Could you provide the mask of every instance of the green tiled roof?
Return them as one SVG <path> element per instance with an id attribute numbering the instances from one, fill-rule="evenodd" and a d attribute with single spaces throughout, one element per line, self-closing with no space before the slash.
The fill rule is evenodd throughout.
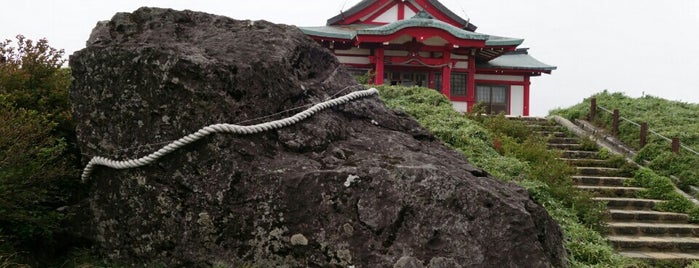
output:
<path id="1" fill-rule="evenodd" d="M 355 38 L 357 34 L 376 35 L 382 35 L 391 34 L 408 27 L 430 27 L 442 29 L 459 38 L 473 40 L 486 40 L 486 46 L 518 46 L 524 41 L 523 39 L 506 37 L 494 36 L 466 31 L 452 26 L 437 20 L 429 19 L 420 19 L 414 18 L 412 19 L 399 21 L 386 25 L 375 27 L 371 25 L 331 26 L 304 27 L 300 27 L 301 31 L 308 35 L 330 38 L 344 39 L 351 40 Z"/>
<path id="2" fill-rule="evenodd" d="M 527 49 L 519 49 L 513 52 L 509 52 L 490 61 L 484 64 L 479 64 L 477 68 L 495 68 L 502 69 L 525 70 L 530 70 L 551 71 L 558 68 L 555 66 L 549 65 L 542 62 L 536 59 L 528 54 Z"/>
<path id="3" fill-rule="evenodd" d="M 416 17 L 405 20 L 401 20 L 388 24 L 377 27 L 357 30 L 357 34 L 370 35 L 388 35 L 409 27 L 425 27 L 436 28 L 444 30 L 456 37 L 463 39 L 476 40 L 488 40 L 488 35 L 467 31 L 453 26 L 444 22 L 434 19 Z"/>
<path id="4" fill-rule="evenodd" d="M 486 41 L 486 46 L 517 46 L 523 43 L 524 39 L 516 38 L 505 37 L 488 35 L 488 39 Z"/>
<path id="5" fill-rule="evenodd" d="M 403 29 L 413 27 L 426 27 L 439 29 L 443 30 L 460 39 L 473 40 L 486 40 L 486 46 L 518 46 L 524 41 L 523 39 L 488 35 L 469 31 L 455 27 L 449 24 L 433 18 L 425 12 L 421 11 L 415 16 L 409 19 L 396 21 L 392 23 L 380 26 L 359 24 L 357 25 L 335 26 L 299 27 L 305 34 L 315 36 L 330 38 L 345 39 L 349 40 L 353 39 L 358 35 L 389 35 L 397 32 Z"/>
<path id="6" fill-rule="evenodd" d="M 355 38 L 357 34 L 357 31 L 352 29 L 340 27 L 330 26 L 320 26 L 316 27 L 299 27 L 302 32 L 307 35 L 323 37 L 330 38 L 344 39 L 351 40 Z"/>

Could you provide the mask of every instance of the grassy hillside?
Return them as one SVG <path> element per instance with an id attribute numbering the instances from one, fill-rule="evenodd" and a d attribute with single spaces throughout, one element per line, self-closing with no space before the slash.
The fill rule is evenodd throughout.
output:
<path id="1" fill-rule="evenodd" d="M 646 264 L 636 262 L 615 254 L 600 233 L 602 224 L 601 212 L 604 208 L 590 201 L 589 197 L 575 190 L 571 185 L 569 176 L 574 172 L 566 164 L 555 159 L 557 156 L 547 150 L 544 140 L 531 133 L 528 128 L 520 123 L 510 121 L 503 117 L 482 117 L 474 115 L 463 115 L 453 110 L 450 102 L 442 95 L 434 90 L 412 87 L 380 87 L 381 97 L 390 107 L 403 110 L 410 114 L 446 144 L 466 155 L 473 164 L 504 180 L 516 183 L 526 188 L 538 203 L 544 206 L 554 219 L 562 225 L 566 238 L 565 245 L 569 252 L 572 267 L 642 267 Z"/>
<path id="2" fill-rule="evenodd" d="M 619 93 L 603 92 L 591 96 L 597 98 L 597 104 L 610 110 L 619 109 L 621 116 L 636 122 L 647 122 L 650 129 L 667 137 L 678 137 L 683 144 L 699 152 L 699 104 L 693 104 L 675 101 L 671 101 L 651 96 L 647 96 L 639 98 L 632 98 Z M 675 175 L 680 179 L 678 186 L 688 191 L 689 185 L 699 186 L 699 170 L 695 167 L 699 166 L 699 156 L 682 149 L 680 155 L 676 155 L 669 151 L 671 147 L 669 142 L 654 135 L 649 135 L 649 145 L 643 148 L 639 148 L 639 127 L 621 120 L 619 137 L 622 141 L 640 151 L 635 160 L 640 163 L 647 163 L 648 167 L 665 176 Z M 590 97 L 581 103 L 568 108 L 555 110 L 550 112 L 570 119 L 579 119 L 586 118 L 589 111 Z M 598 118 L 592 123 L 611 130 L 611 115 L 603 111 L 598 111 Z"/>

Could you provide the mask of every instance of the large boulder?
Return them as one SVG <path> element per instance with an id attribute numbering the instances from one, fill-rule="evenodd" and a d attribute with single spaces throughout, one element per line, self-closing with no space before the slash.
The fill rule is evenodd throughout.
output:
<path id="1" fill-rule="evenodd" d="M 208 267 L 214 264 L 235 267 L 408 267 L 561 267 L 567 265 L 561 230 L 541 206 L 535 203 L 524 189 L 498 180 L 470 164 L 463 156 L 443 145 L 405 114 L 388 108 L 374 95 L 322 111 L 308 119 L 288 127 L 256 134 L 214 134 L 180 149 L 145 167 L 122 170 L 98 167 L 86 182 L 90 184 L 89 198 L 84 202 L 85 213 L 82 234 L 93 240 L 102 254 L 124 264 L 161 263 L 167 266 Z M 315 103 L 361 89 L 335 58 L 294 27 L 261 21 L 243 21 L 197 12 L 142 7 L 132 13 L 117 13 L 111 21 L 98 23 L 84 48 L 70 57 L 73 80 L 71 90 L 80 148 L 85 156 L 103 156 L 121 160 L 141 157 L 207 125 L 219 123 L 255 124 L 287 117 Z"/>

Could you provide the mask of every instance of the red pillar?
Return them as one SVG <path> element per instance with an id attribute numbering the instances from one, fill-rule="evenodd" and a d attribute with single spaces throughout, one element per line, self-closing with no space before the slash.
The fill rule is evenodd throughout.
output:
<path id="1" fill-rule="evenodd" d="M 529 76 L 525 76 L 524 87 L 524 93 L 523 116 L 529 116 L 530 112 L 530 84 L 531 84 Z"/>
<path id="2" fill-rule="evenodd" d="M 467 101 L 468 111 L 471 111 L 473 104 L 474 106 L 475 100 L 475 94 L 476 88 L 475 81 L 476 69 L 475 52 L 469 57 L 468 61 L 467 86 Z"/>
<path id="3" fill-rule="evenodd" d="M 380 47 L 380 48 L 375 49 L 375 79 L 374 84 L 377 85 L 382 85 L 384 80 L 384 48 Z"/>
<path id="4" fill-rule="evenodd" d="M 397 4 L 398 8 L 397 20 L 404 20 L 405 16 L 405 3 L 403 2 L 401 2 Z"/>
<path id="5" fill-rule="evenodd" d="M 442 68 L 442 92 L 448 99 L 452 99 L 450 97 L 450 88 L 451 66 L 451 54 L 449 50 L 445 50 L 443 53 L 443 64 L 445 64 Z"/>

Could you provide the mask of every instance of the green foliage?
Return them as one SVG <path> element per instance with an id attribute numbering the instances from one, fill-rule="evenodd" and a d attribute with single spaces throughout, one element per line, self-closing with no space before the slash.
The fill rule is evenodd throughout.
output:
<path id="1" fill-rule="evenodd" d="M 68 185 L 69 181 L 77 176 L 77 170 L 70 165 L 71 156 L 66 155 L 67 145 L 64 140 L 50 135 L 56 124 L 51 122 L 44 116 L 35 111 L 12 107 L 5 99 L 0 99 L 0 121 L 4 122 L 0 127 L 0 147 L 4 153 L 0 157 L 0 193 L 3 197 L 0 202 L 0 232 L 11 244 L 24 248 L 44 245 L 51 240 L 52 232 L 57 229 L 61 216 L 56 210 L 57 205 L 66 203 L 69 195 L 63 187 Z"/>
<path id="2" fill-rule="evenodd" d="M 14 47 L 10 39 L 0 42 L 0 94 L 7 96 L 8 101 L 18 107 L 37 111 L 47 116 L 49 120 L 58 123 L 57 131 L 61 131 L 63 135 L 72 132 L 74 126 L 71 117 L 70 101 L 67 92 L 70 82 L 70 69 L 62 69 L 64 51 L 50 47 L 46 38 L 35 42 L 18 34 Z"/>
<path id="3" fill-rule="evenodd" d="M 475 122 L 455 111 L 449 101 L 437 91 L 416 87 L 393 87 L 383 86 L 378 88 L 381 92 L 381 97 L 389 106 L 403 110 L 413 116 L 423 126 L 430 130 L 432 134 L 449 146 L 465 154 L 473 164 L 482 168 L 497 177 L 507 180 L 515 180 L 529 168 L 527 164 L 514 158 L 501 156 L 492 145 L 491 136 L 487 130 Z"/>
<path id="4" fill-rule="evenodd" d="M 361 75 L 358 75 L 354 76 L 355 79 L 358 83 L 363 84 L 368 84 L 373 82 L 375 75 L 376 74 L 372 71 L 374 70 L 368 70 L 365 74 Z"/>
<path id="5" fill-rule="evenodd" d="M 598 147 L 595 141 L 594 141 L 588 137 L 586 137 L 580 139 L 581 143 L 580 144 L 580 150 L 587 151 L 594 151 L 598 150 Z"/>
<path id="6" fill-rule="evenodd" d="M 696 119 L 699 115 L 699 104 L 691 104 L 682 102 L 665 100 L 657 97 L 649 96 L 638 98 L 631 98 L 621 93 L 611 93 L 606 90 L 591 97 L 596 97 L 598 105 L 607 109 L 619 109 L 621 116 L 638 123 L 644 122 L 648 123 L 650 129 L 667 137 L 678 137 L 683 144 L 691 148 L 699 148 L 699 123 Z M 676 176 L 680 180 L 678 187 L 684 190 L 689 190 L 689 186 L 699 186 L 699 160 L 699 156 L 682 149 L 679 155 L 672 154 L 670 142 L 650 133 L 648 137 L 648 144 L 643 148 L 639 148 L 640 128 L 622 120 L 620 124 L 620 133 L 618 137 L 621 141 L 639 151 L 635 159 L 636 162 L 643 164 L 664 176 Z M 579 104 L 568 108 L 555 110 L 550 113 L 560 115 L 569 119 L 581 119 L 586 118 L 589 112 L 590 101 L 589 97 Z M 612 119 L 608 112 L 598 110 L 598 115 L 593 123 L 607 129 L 611 129 Z"/>
<path id="7" fill-rule="evenodd" d="M 565 163 L 556 159 L 557 155 L 548 151 L 543 139 L 534 137 L 528 127 L 500 116 L 494 117 L 485 116 L 477 112 L 464 115 L 454 111 L 450 102 L 438 92 L 429 89 L 413 87 L 393 87 L 383 86 L 378 88 L 381 93 L 381 97 L 389 107 L 401 109 L 411 115 L 434 135 L 448 145 L 461 152 L 475 165 L 501 179 L 517 183 L 525 187 L 536 201 L 547 209 L 549 213 L 562 227 L 566 238 L 565 245 L 569 252 L 572 267 L 632 267 L 633 262 L 617 254 L 600 234 L 603 225 L 602 216 L 605 208 L 603 204 L 592 202 L 589 197 L 572 188 L 570 176 L 574 171 Z"/>
<path id="8" fill-rule="evenodd" d="M 60 263 L 60 267 L 65 267 L 88 268 L 95 268 L 112 267 L 110 268 L 125 267 L 116 264 L 108 263 L 96 257 L 94 253 L 87 249 L 82 248 L 78 248 L 73 250 L 67 254 L 66 259 Z"/>
<path id="9" fill-rule="evenodd" d="M 609 158 L 612 154 L 607 148 L 600 148 L 597 153 L 597 157 L 601 159 L 605 159 Z"/>
<path id="10" fill-rule="evenodd" d="M 71 114 L 68 92 L 70 81 L 70 70 L 61 68 L 63 52 L 50 47 L 45 39 L 35 42 L 19 35 L 14 46 L 10 39 L 0 42 L 0 123 L 0 166 L 0 223 L 0 252 L 6 252 L 17 260 L 28 261 L 34 266 L 42 266 L 45 258 L 57 251 L 65 250 L 56 243 L 63 245 L 68 241 L 57 241 L 56 236 L 60 229 L 61 221 L 67 216 L 57 209 L 71 203 L 81 188 L 78 177 L 77 150 L 74 143 L 75 135 Z"/>
<path id="11" fill-rule="evenodd" d="M 667 150 L 667 144 L 656 143 L 652 143 L 643 148 L 636 156 L 635 160 L 640 163 L 644 163 L 647 167 L 652 169 L 665 176 L 676 176 L 680 179 L 677 185 L 679 188 L 688 192 L 690 191 L 689 187 L 699 185 L 699 172 L 697 172 L 696 167 L 699 166 L 699 157 L 695 157 L 692 155 L 685 153 L 678 155 Z"/>
<path id="12" fill-rule="evenodd" d="M 640 192 L 639 197 L 666 200 L 666 202 L 663 202 L 656 205 L 655 208 L 661 211 L 669 211 L 690 214 L 690 217 L 698 215 L 699 210 L 693 203 L 676 191 L 672 182 L 669 178 L 661 176 L 649 169 L 645 168 L 640 168 L 635 174 L 632 180 L 627 181 L 626 183 L 631 186 L 643 187 L 647 189 Z"/>
<path id="13" fill-rule="evenodd" d="M 31 266 L 24 264 L 19 263 L 17 262 L 18 256 L 17 258 L 17 253 L 5 252 L 0 251 L 0 268 L 28 268 Z"/>

